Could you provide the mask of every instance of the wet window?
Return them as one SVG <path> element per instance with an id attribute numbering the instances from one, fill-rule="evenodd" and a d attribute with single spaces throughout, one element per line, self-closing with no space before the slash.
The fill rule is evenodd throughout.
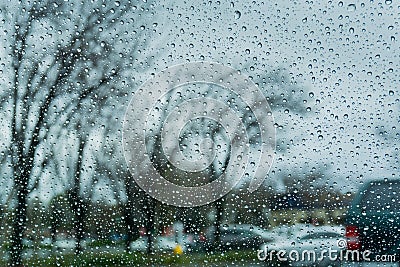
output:
<path id="1" fill-rule="evenodd" d="M 361 203 L 362 208 L 370 211 L 383 210 L 391 211 L 396 212 L 400 210 L 400 183 L 395 183 L 393 184 L 376 184 L 370 187 L 364 194 L 365 195 Z"/>
<path id="2" fill-rule="evenodd" d="M 357 1 L 263 1 L 67 0 L 3 1 L 0 7 L 0 266 L 335 266 L 368 262 L 386 266 L 399 263 L 400 248 L 399 123 L 400 119 L 399 74 L 399 3 L 391 0 Z"/>

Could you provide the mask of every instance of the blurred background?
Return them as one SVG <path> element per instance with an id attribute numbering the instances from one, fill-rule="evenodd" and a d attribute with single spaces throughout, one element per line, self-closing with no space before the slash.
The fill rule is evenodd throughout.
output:
<path id="1" fill-rule="evenodd" d="M 255 252 L 261 243 L 276 239 L 280 235 L 288 236 L 307 226 L 339 226 L 333 231 L 339 233 L 352 200 L 360 187 L 370 180 L 398 178 L 399 70 L 399 8 L 394 1 L 349 2 L 341 1 L 312 2 L 271 1 L 267 2 L 211 1 L 192 3 L 185 1 L 34 1 L 5 1 L 0 1 L 0 103 L 2 111 L 0 117 L 0 218 L 1 264 L 16 266 L 104 265 L 111 266 L 190 264 L 223 266 L 228 262 L 233 265 L 241 261 L 244 265 L 259 264 Z M 128 103 L 141 84 L 169 66 L 196 61 L 218 62 L 236 69 L 251 80 L 265 95 L 275 120 L 276 142 L 275 160 L 262 186 L 252 194 L 248 194 L 246 177 L 228 194 L 214 203 L 194 208 L 180 208 L 166 205 L 150 197 L 138 187 L 127 167 L 122 150 L 122 126 Z M 260 129 L 255 118 L 238 97 L 211 85 L 198 91 L 189 86 L 177 88 L 149 107 L 153 108 L 146 148 L 154 167 L 165 177 L 179 183 L 196 183 L 196 174 L 179 171 L 168 163 L 161 145 L 161 133 L 169 112 L 181 103 L 200 96 L 219 99 L 243 114 L 242 121 L 251 139 L 249 148 L 256 151 L 260 140 Z M 230 163 L 230 141 L 217 121 L 193 120 L 182 129 L 179 142 L 184 155 L 198 156 L 198 140 L 210 137 L 218 149 L 217 158 L 201 173 L 213 181 Z M 229 235 L 248 235 L 258 240 L 223 248 L 229 241 Z"/>

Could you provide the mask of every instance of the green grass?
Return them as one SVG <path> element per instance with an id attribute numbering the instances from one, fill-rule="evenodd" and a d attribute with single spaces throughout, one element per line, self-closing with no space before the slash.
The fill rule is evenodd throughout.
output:
<path id="1" fill-rule="evenodd" d="M 112 246 L 120 245 L 124 245 L 124 241 L 114 241 L 107 239 L 98 239 L 100 240 L 91 241 L 91 242 L 87 244 L 87 247 L 93 248 L 97 247 Z"/>
<path id="2" fill-rule="evenodd" d="M 231 251 L 226 253 L 217 252 L 205 254 L 192 254 L 174 255 L 171 253 L 166 253 L 151 255 L 137 252 L 133 253 L 109 253 L 105 252 L 97 253 L 86 252 L 79 256 L 76 256 L 71 254 L 65 255 L 53 256 L 46 258 L 31 258 L 23 263 L 27 266 L 118 266 L 122 267 L 127 266 L 156 266 L 160 265 L 167 266 L 200 266 L 208 265 L 212 263 L 237 263 L 242 262 L 257 261 L 256 251 Z M 5 266 L 6 263 L 0 261 L 0 266 Z"/>

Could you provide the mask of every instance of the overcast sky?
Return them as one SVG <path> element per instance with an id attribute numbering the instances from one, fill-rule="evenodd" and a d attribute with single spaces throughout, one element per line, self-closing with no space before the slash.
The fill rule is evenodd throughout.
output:
<path id="1" fill-rule="evenodd" d="M 156 66 L 158 70 L 173 64 L 196 60 L 216 61 L 238 67 L 242 64 L 253 65 L 258 73 L 267 72 L 282 66 L 290 73 L 290 77 L 303 86 L 307 92 L 314 93 L 306 98 L 311 111 L 302 119 L 297 116 L 281 116 L 277 110 L 275 115 L 280 124 L 286 125 L 285 131 L 293 141 L 288 152 L 278 155 L 272 170 L 288 173 L 309 171 L 313 167 L 320 168 L 324 163 L 329 166 L 328 174 L 330 183 L 344 191 L 353 191 L 362 180 L 398 175 L 398 163 L 393 157 L 398 147 L 397 140 L 386 141 L 378 135 L 377 127 L 384 126 L 389 130 L 399 125 L 399 87 L 399 17 L 400 7 L 391 1 L 367 1 L 360 3 L 341 1 L 255 1 L 251 3 L 216 1 L 195 4 L 190 1 L 178 1 L 175 5 L 165 4 L 157 2 L 162 11 L 156 14 L 160 21 L 155 28 L 160 35 L 159 41 L 152 42 L 154 46 L 164 51 Z"/>
<path id="2" fill-rule="evenodd" d="M 169 66 L 190 61 L 214 61 L 240 69 L 245 66 L 254 66 L 254 71 L 244 69 L 244 74 L 253 75 L 267 73 L 278 68 L 285 68 L 290 79 L 304 88 L 306 104 L 311 110 L 300 117 L 292 112 L 285 114 L 283 110 L 274 110 L 274 116 L 283 129 L 278 131 L 278 138 L 284 138 L 290 145 L 286 152 L 277 154 L 268 183 L 280 186 L 279 176 L 291 173 L 308 173 L 313 167 L 324 172 L 323 164 L 327 165 L 327 181 L 342 191 L 354 191 L 362 181 L 377 178 L 398 176 L 398 160 L 394 157 L 399 148 L 398 139 L 387 139 L 379 137 L 380 127 L 384 126 L 391 136 L 398 132 L 399 116 L 399 64 L 400 60 L 399 31 L 400 6 L 393 1 L 366 1 L 362 3 L 343 1 L 252 1 L 211 1 L 200 3 L 179 0 L 172 4 L 167 1 L 156 1 L 154 14 L 145 27 L 153 33 L 146 54 L 156 54 L 150 69 L 136 78 L 138 84 L 150 78 L 150 72 L 157 72 Z"/>

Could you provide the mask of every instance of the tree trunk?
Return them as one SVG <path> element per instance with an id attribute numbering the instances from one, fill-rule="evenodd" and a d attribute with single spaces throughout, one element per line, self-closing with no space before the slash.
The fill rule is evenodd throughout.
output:
<path id="1" fill-rule="evenodd" d="M 52 252 L 53 253 L 56 255 L 56 260 L 58 256 L 59 249 L 56 243 L 57 239 L 57 233 L 61 223 L 61 212 L 62 214 L 61 208 L 56 206 L 56 204 L 54 204 L 51 209 L 51 213 L 50 232 L 51 236 Z"/>
<path id="2" fill-rule="evenodd" d="M 223 218 L 224 208 L 224 201 L 225 201 L 224 197 L 221 198 L 215 201 L 215 207 L 216 213 L 214 235 L 214 249 L 220 249 L 221 247 L 221 226 Z M 223 163 L 223 167 L 222 170 L 226 170 L 227 165 L 228 166 L 230 158 L 230 155 L 228 154 L 225 159 Z M 212 168 L 214 170 L 213 174 L 215 180 L 219 178 L 215 175 L 219 170 L 218 166 L 214 166 L 214 162 Z"/>
<path id="3" fill-rule="evenodd" d="M 124 221 L 126 228 L 126 232 L 127 236 L 125 242 L 125 251 L 128 252 L 130 251 L 130 243 L 135 240 L 139 238 L 139 228 L 137 224 L 134 219 L 134 213 L 133 215 L 134 208 L 134 204 L 136 200 L 137 195 L 135 195 L 135 193 L 132 187 L 134 182 L 132 181 L 132 177 L 130 173 L 126 173 L 125 176 L 125 189 L 127 197 L 127 201 L 123 206 L 123 211 Z"/>
<path id="4" fill-rule="evenodd" d="M 150 196 L 146 196 L 146 202 L 145 209 L 147 218 L 146 219 L 146 235 L 148 243 L 147 246 L 147 254 L 151 254 L 153 253 L 154 233 L 154 223 L 155 201 Z"/>
<path id="5" fill-rule="evenodd" d="M 125 242 L 125 251 L 128 252 L 130 251 L 130 243 L 138 238 L 139 238 L 139 228 L 135 222 L 134 220 L 134 216 L 132 213 L 132 206 L 130 201 L 124 205 L 123 211 L 124 221 L 126 228 L 126 234 L 127 236 Z"/>
<path id="6" fill-rule="evenodd" d="M 131 227 L 131 218 L 129 209 L 128 205 L 130 204 L 126 203 L 123 208 L 123 211 L 124 223 L 126 227 L 126 233 L 125 248 L 125 252 L 129 252 L 130 250 L 130 244 L 132 241 L 132 233 L 133 229 Z"/>
<path id="7" fill-rule="evenodd" d="M 82 245 L 82 241 L 84 237 L 85 209 L 86 211 L 85 206 L 81 197 L 78 196 L 77 201 L 76 199 L 75 211 L 74 210 L 75 215 L 75 219 L 74 226 L 76 242 L 75 250 L 75 254 L 78 255 L 82 253 L 83 251 Z"/>
<path id="8" fill-rule="evenodd" d="M 73 211 L 75 219 L 74 222 L 74 229 L 76 241 L 75 252 L 76 256 L 77 255 L 81 254 L 83 250 L 81 245 L 84 235 L 85 209 L 84 201 L 80 194 L 80 188 L 82 171 L 83 163 L 83 156 L 85 144 L 85 138 L 80 137 L 79 140 L 78 158 L 76 166 L 76 171 L 75 175 L 74 182 L 71 192 L 71 199 L 70 197 L 72 211 Z"/>
<path id="9" fill-rule="evenodd" d="M 17 190 L 17 205 L 15 211 L 15 218 L 13 226 L 13 231 L 11 239 L 11 249 L 10 251 L 11 259 L 10 266 L 22 266 L 23 239 L 24 234 L 25 230 L 27 215 L 27 199 L 29 191 L 28 192 L 27 176 L 30 174 L 25 173 L 20 176 L 19 183 L 15 185 L 18 189 Z"/>
<path id="10" fill-rule="evenodd" d="M 214 237 L 214 249 L 220 249 L 221 247 L 221 227 L 223 216 L 224 209 L 223 207 L 224 199 L 219 199 L 215 202 L 216 214 L 215 222 Z"/>

